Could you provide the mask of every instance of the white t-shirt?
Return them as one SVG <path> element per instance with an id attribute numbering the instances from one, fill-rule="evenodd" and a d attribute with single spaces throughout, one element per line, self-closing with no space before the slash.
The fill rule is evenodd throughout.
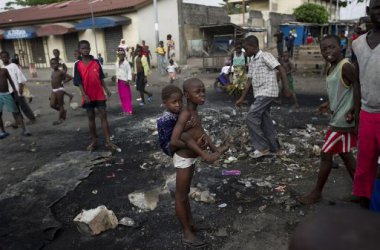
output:
<path id="1" fill-rule="evenodd" d="M 172 73 L 176 72 L 176 70 L 178 67 L 179 66 L 175 63 L 172 65 L 169 64 L 167 67 L 167 71 L 168 73 Z"/>
<path id="2" fill-rule="evenodd" d="M 20 69 L 16 64 L 12 63 L 8 64 L 9 65 L 4 66 L 8 71 L 13 81 L 17 91 L 19 92 L 19 86 L 22 82 L 23 83 L 25 84 L 27 80 L 26 78 Z M 9 82 L 9 93 L 13 93 L 13 89 Z"/>
<path id="3" fill-rule="evenodd" d="M 129 63 L 126 58 L 120 66 L 118 61 L 115 65 L 116 71 L 116 76 L 117 80 L 121 79 L 119 80 L 127 81 L 127 82 L 132 80 L 132 71 Z"/>
<path id="4" fill-rule="evenodd" d="M 229 74 L 230 66 L 224 66 L 221 71 L 221 74 Z"/>

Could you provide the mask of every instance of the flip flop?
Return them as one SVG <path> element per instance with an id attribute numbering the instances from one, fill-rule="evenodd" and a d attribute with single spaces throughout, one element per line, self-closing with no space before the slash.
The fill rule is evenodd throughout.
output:
<path id="1" fill-rule="evenodd" d="M 248 156 L 250 156 L 250 157 L 255 159 L 260 158 L 262 157 L 270 154 L 269 150 L 259 151 L 260 150 L 256 150 Z"/>
<path id="2" fill-rule="evenodd" d="M 203 249 L 207 247 L 209 245 L 206 242 L 196 237 L 195 238 L 193 241 L 188 241 L 182 238 L 182 244 L 185 246 L 195 249 Z"/>

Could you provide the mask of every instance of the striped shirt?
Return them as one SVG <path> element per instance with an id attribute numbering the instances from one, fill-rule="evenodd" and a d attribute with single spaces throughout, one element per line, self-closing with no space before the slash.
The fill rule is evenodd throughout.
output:
<path id="1" fill-rule="evenodd" d="M 276 73 L 275 68 L 279 66 L 280 64 L 274 57 L 273 55 L 267 52 L 260 51 L 256 55 L 256 56 L 251 58 L 251 60 L 249 64 L 249 68 L 247 76 L 252 79 L 252 84 L 254 95 L 254 97 L 262 96 L 269 97 L 278 97 L 279 90 L 276 77 Z"/>

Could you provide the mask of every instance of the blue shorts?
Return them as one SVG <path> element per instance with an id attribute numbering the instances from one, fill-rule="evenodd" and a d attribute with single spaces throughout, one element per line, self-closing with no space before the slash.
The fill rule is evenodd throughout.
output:
<path id="1" fill-rule="evenodd" d="M 13 113 L 19 113 L 19 110 L 13 97 L 12 94 L 7 92 L 8 93 L 0 93 L 0 112 L 2 112 L 4 106 L 5 106 L 7 111 Z"/>

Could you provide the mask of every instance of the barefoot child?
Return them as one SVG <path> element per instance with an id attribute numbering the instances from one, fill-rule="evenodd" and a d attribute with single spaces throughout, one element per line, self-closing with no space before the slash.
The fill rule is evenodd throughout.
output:
<path id="1" fill-rule="evenodd" d="M 299 108 L 299 106 L 295 91 L 294 86 L 294 80 L 292 75 L 295 71 L 295 68 L 293 64 L 290 60 L 288 52 L 284 52 L 284 53 L 281 60 L 281 64 L 284 68 L 286 72 L 288 80 L 288 82 L 289 90 L 290 90 L 292 94 L 292 98 L 294 102 L 295 107 L 298 108 Z"/>
<path id="2" fill-rule="evenodd" d="M 139 91 L 141 99 L 139 106 L 144 106 L 145 104 L 145 95 L 148 95 L 148 103 L 152 102 L 152 94 L 149 92 L 145 90 L 145 89 L 147 82 L 147 78 L 150 73 L 150 70 L 146 56 L 143 55 L 141 47 L 137 47 L 135 52 L 136 54 L 134 61 L 134 78 L 136 81 L 136 90 Z"/>
<path id="3" fill-rule="evenodd" d="M 130 82 L 132 79 L 132 71 L 129 63 L 126 58 L 125 50 L 122 48 L 118 48 L 117 52 L 119 60 L 116 64 L 115 66 L 116 70 L 116 78 L 118 86 L 118 91 L 120 99 L 122 106 L 123 114 L 126 115 L 132 115 L 132 94 L 130 86 Z"/>
<path id="4" fill-rule="evenodd" d="M 178 65 L 172 60 L 174 59 L 170 59 L 169 62 L 169 64 L 166 69 L 168 73 L 169 80 L 171 84 L 176 80 L 176 74 L 178 67 Z"/>
<path id="5" fill-rule="evenodd" d="M 178 219 L 181 224 L 183 232 L 182 244 L 192 247 L 205 247 L 207 244 L 196 236 L 194 232 L 194 228 L 188 194 L 189 194 L 191 182 L 195 167 L 195 164 L 197 157 L 206 154 L 200 147 L 195 151 L 189 148 L 182 148 L 183 145 L 182 136 L 186 123 L 192 119 L 195 119 L 195 126 L 189 129 L 186 133 L 192 140 L 197 141 L 201 138 L 204 137 L 207 144 L 213 153 L 210 156 L 209 162 L 215 161 L 223 153 L 228 150 L 228 147 L 216 148 L 202 127 L 200 118 L 197 111 L 198 105 L 203 105 L 205 101 L 205 88 L 203 82 L 196 78 L 192 78 L 185 81 L 183 85 L 184 94 L 187 100 L 187 106 L 180 114 L 173 131 L 170 145 L 175 149 L 179 149 L 174 153 L 173 160 L 174 166 L 176 169 L 176 183 L 175 204 L 176 214 Z"/>
<path id="6" fill-rule="evenodd" d="M 60 57 L 60 51 L 58 49 L 54 49 L 53 52 L 54 57 L 58 62 L 58 67 L 63 69 L 61 70 L 66 74 L 68 69 L 66 65 L 64 60 L 61 58 Z M 69 101 L 71 102 L 73 98 L 73 94 L 68 93 L 65 91 L 64 90 L 64 94 L 68 96 L 70 99 Z"/>
<path id="7" fill-rule="evenodd" d="M 104 81 L 104 74 L 100 63 L 90 55 L 90 43 L 86 40 L 82 40 L 77 44 L 82 58 L 76 62 L 74 66 L 74 85 L 79 86 L 82 96 L 82 106 L 86 109 L 89 123 L 89 127 L 91 138 L 91 142 L 87 148 L 88 151 L 92 151 L 96 149 L 97 143 L 97 138 L 95 118 L 95 107 L 98 111 L 98 114 L 100 118 L 105 138 L 105 146 L 107 149 L 120 151 L 120 148 L 111 142 L 110 135 L 110 131 L 107 119 L 106 106 L 106 101 L 107 99 L 104 93 L 105 92 L 109 98 L 112 95 Z"/>
<path id="8" fill-rule="evenodd" d="M 322 191 L 325 184 L 331 171 L 334 155 L 339 154 L 343 161 L 351 178 L 353 178 L 355 169 L 355 160 L 351 151 L 356 145 L 356 136 L 354 132 L 355 124 L 353 121 L 354 101 L 353 96 L 353 89 L 356 83 L 355 68 L 347 59 L 343 58 L 340 47 L 340 39 L 336 36 L 327 36 L 322 39 L 320 46 L 322 55 L 326 61 L 332 65 L 327 72 L 326 84 L 329 101 L 320 106 L 318 110 L 320 112 L 330 110 L 332 115 L 329 124 L 329 128 L 327 132 L 321 154 L 321 163 L 317 183 L 313 190 L 308 195 L 298 198 L 301 203 L 307 205 L 319 202 L 322 196 Z"/>
<path id="9" fill-rule="evenodd" d="M 0 140 L 6 137 L 10 134 L 5 131 L 3 122 L 2 117 L 3 106 L 5 106 L 8 112 L 11 112 L 17 122 L 23 129 L 22 135 L 27 136 L 31 135 L 29 131 L 26 128 L 24 124 L 23 119 L 15 100 L 17 100 L 18 96 L 17 90 L 7 69 L 3 68 L 0 68 L 0 131 Z M 9 91 L 8 81 L 14 93 L 13 97 Z"/>
<path id="10" fill-rule="evenodd" d="M 380 95 L 379 73 L 380 65 L 380 0 L 371 0 L 367 12 L 373 25 L 373 29 L 356 39 L 353 43 L 352 48 L 357 60 L 355 61 L 359 83 L 355 88 L 355 108 L 356 114 L 360 114 L 357 168 L 355 173 L 353 194 L 357 196 L 361 197 L 361 207 L 369 208 L 369 199 L 373 190 L 377 167 L 376 163 L 380 152 Z"/>
<path id="11" fill-rule="evenodd" d="M 62 123 L 66 118 L 66 114 L 67 112 L 64 108 L 64 99 L 65 91 L 63 85 L 63 83 L 65 83 L 72 80 L 73 78 L 62 70 L 59 69 L 59 64 L 57 59 L 53 57 L 50 61 L 51 67 L 53 70 L 51 76 L 52 91 L 50 99 L 50 107 L 58 111 L 59 111 L 59 116 L 58 120 L 53 122 L 53 125 L 57 125 Z"/>

